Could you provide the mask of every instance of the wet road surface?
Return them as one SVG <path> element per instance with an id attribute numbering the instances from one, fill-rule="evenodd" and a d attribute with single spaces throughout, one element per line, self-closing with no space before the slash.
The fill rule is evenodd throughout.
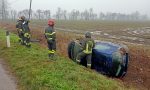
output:
<path id="1" fill-rule="evenodd" d="M 2 59 L 0 59 L 0 90 L 17 90 L 16 87 L 15 81 L 11 78 L 13 77 L 9 75 L 8 72 L 4 67 L 2 63 Z"/>

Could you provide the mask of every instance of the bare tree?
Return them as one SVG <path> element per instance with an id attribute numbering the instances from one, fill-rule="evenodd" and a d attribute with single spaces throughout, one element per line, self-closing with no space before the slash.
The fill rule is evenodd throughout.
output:
<path id="1" fill-rule="evenodd" d="M 50 19 L 51 18 L 51 14 L 50 10 L 46 10 L 44 11 L 45 19 Z"/>
<path id="2" fill-rule="evenodd" d="M 78 20 L 80 15 L 80 12 L 77 10 L 73 9 L 69 15 L 69 19 L 74 20 Z"/>
<path id="3" fill-rule="evenodd" d="M 56 19 L 60 20 L 61 18 L 61 8 L 59 7 L 56 12 Z"/>
<path id="4" fill-rule="evenodd" d="M 64 20 L 67 20 L 67 12 L 68 11 L 64 10 L 62 15 Z"/>
<path id="5" fill-rule="evenodd" d="M 93 8 L 90 8 L 89 11 L 89 19 L 92 20 L 94 19 Z"/>
<path id="6" fill-rule="evenodd" d="M 0 16 L 2 16 L 2 0 L 0 0 Z"/>
<path id="7" fill-rule="evenodd" d="M 26 9 L 22 11 L 22 15 L 26 17 L 28 17 L 29 13 L 29 11 L 30 10 Z"/>
<path id="8" fill-rule="evenodd" d="M 11 10 L 10 12 L 11 18 L 13 21 L 17 18 L 17 11 L 15 10 Z"/>
<path id="9" fill-rule="evenodd" d="M 19 11 L 17 16 L 19 17 L 22 16 L 26 16 L 24 17 L 29 18 L 29 10 L 27 9 L 23 9 L 25 10 Z M 33 10 L 31 10 L 31 18 L 33 15 Z M 12 11 L 11 12 L 12 14 Z M 15 13 L 15 12 L 14 11 L 14 13 Z"/>
<path id="10" fill-rule="evenodd" d="M 73 9 L 70 14 L 69 17 L 70 20 L 75 20 L 75 9 Z"/>
<path id="11" fill-rule="evenodd" d="M 130 14 L 116 13 L 111 13 L 113 12 L 106 13 L 106 14 L 102 12 L 98 15 L 96 12 L 95 14 L 93 8 L 87 9 L 82 12 L 81 12 L 78 10 L 73 9 L 71 12 L 67 12 L 67 11 L 60 8 L 58 8 L 56 12 L 56 14 L 52 15 L 50 11 L 51 10 L 41 10 L 39 9 L 35 11 L 37 12 L 31 11 L 31 14 L 34 19 L 38 19 L 40 20 L 44 19 L 48 19 L 52 17 L 59 20 L 68 20 L 66 19 L 73 20 L 122 20 L 126 21 L 127 20 L 148 20 L 148 16 L 146 15 L 142 15 L 137 11 Z M 20 16 L 23 15 L 27 17 L 29 16 L 29 11 L 30 10 L 26 9 L 24 10 L 23 10 L 17 13 L 15 10 L 11 10 L 9 13 L 10 14 L 9 16 L 13 21 L 18 16 L 16 15 Z M 8 14 L 7 7 L 5 10 L 3 4 L 4 0 L 0 0 L 0 12 L 1 20 L 3 17 L 3 19 L 8 17 Z"/>
<path id="12" fill-rule="evenodd" d="M 8 4 L 7 0 L 0 0 L 0 16 L 2 20 L 4 20 L 8 18 Z"/>
<path id="13" fill-rule="evenodd" d="M 86 10 L 83 12 L 84 20 L 89 20 L 90 15 L 88 11 L 89 10 Z"/>
<path id="14" fill-rule="evenodd" d="M 38 9 L 36 12 L 39 20 L 41 19 L 41 16 L 42 10 Z"/>

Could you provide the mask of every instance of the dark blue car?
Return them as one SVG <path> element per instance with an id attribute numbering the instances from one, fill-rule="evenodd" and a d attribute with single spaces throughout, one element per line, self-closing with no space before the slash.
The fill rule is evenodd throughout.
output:
<path id="1" fill-rule="evenodd" d="M 122 77 L 126 74 L 128 65 L 129 56 L 128 52 L 128 48 L 124 45 L 115 44 L 110 42 L 108 42 L 96 41 L 96 42 L 95 46 L 93 50 L 92 61 L 92 69 L 94 69 L 99 72 L 106 75 L 116 77 Z M 74 62 L 76 57 L 76 56 L 81 50 L 80 46 L 77 41 L 73 41 L 69 44 L 68 49 L 68 55 Z M 83 57 L 82 61 L 81 59 L 81 64 L 85 66 L 86 66 L 86 62 Z"/>

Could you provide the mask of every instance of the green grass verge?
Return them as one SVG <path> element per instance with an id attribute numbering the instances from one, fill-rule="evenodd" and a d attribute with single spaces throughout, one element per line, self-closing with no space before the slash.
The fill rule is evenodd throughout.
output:
<path id="1" fill-rule="evenodd" d="M 125 88 L 123 85 L 116 81 L 108 78 L 96 72 L 76 64 L 70 60 L 67 59 L 62 57 L 57 56 L 55 61 L 51 60 L 49 60 L 47 54 L 47 50 L 44 48 L 40 47 L 40 45 L 36 44 L 32 44 L 32 48 L 30 48 L 30 49 L 20 45 L 17 41 L 17 36 L 13 34 L 11 34 L 11 46 L 10 48 L 6 48 L 5 41 L 5 34 L 4 30 L 0 29 L 0 57 L 4 59 L 8 64 L 12 71 L 16 76 L 18 80 L 19 89 L 22 90 L 124 90 Z"/>

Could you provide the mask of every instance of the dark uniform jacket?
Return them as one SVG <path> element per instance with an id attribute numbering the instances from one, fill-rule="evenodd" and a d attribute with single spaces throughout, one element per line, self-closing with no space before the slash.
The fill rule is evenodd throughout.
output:
<path id="1" fill-rule="evenodd" d="M 83 49 L 83 52 L 87 54 L 91 54 L 92 52 L 92 50 L 95 45 L 95 43 L 93 39 L 89 38 L 86 38 L 81 41 L 80 42 L 81 45 Z"/>
<path id="2" fill-rule="evenodd" d="M 20 20 L 18 21 L 17 22 L 16 26 L 18 33 L 19 33 L 23 32 L 22 23 L 24 23 Z"/>
<path id="3" fill-rule="evenodd" d="M 46 28 L 45 31 L 45 38 L 49 41 L 55 41 L 56 37 L 55 30 L 54 31 L 53 27 L 50 26 Z"/>
<path id="4" fill-rule="evenodd" d="M 28 21 L 24 20 L 26 21 L 18 20 L 20 21 L 17 21 L 16 27 L 18 31 L 18 32 L 23 33 L 30 33 L 30 30 L 28 25 Z"/>

